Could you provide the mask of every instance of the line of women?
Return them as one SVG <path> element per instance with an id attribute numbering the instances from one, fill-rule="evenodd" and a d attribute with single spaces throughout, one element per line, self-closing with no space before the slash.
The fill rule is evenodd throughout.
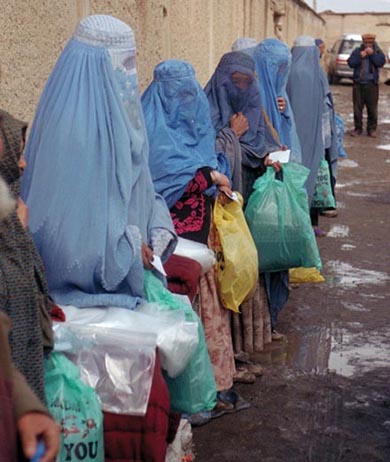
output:
<path id="1" fill-rule="evenodd" d="M 153 270 L 153 261 L 158 256 L 165 264 L 174 251 L 178 238 L 198 242 L 216 250 L 219 236 L 213 221 L 213 205 L 216 200 L 226 203 L 232 200 L 234 190 L 240 192 L 246 205 L 255 181 L 269 166 L 282 176 L 282 165 L 269 159 L 272 151 L 291 149 L 291 161 L 303 164 L 311 170 L 306 189 L 311 199 L 320 159 L 327 153 L 334 176 L 336 164 L 332 149 L 333 136 L 329 92 L 320 72 L 319 55 L 313 38 L 298 39 L 291 53 L 287 46 L 276 39 L 269 39 L 248 48 L 253 42 L 243 40 L 223 56 L 204 90 L 197 81 L 193 67 L 185 61 L 169 60 L 156 65 L 152 82 L 140 98 L 137 80 L 135 39 L 131 27 L 110 16 L 97 15 L 83 19 L 58 60 L 46 84 L 35 115 L 25 153 L 27 165 L 23 176 L 22 197 L 29 209 L 28 225 L 45 268 L 49 293 L 56 303 L 83 308 L 113 306 L 134 310 L 146 300 L 144 270 Z M 222 305 L 219 295 L 215 267 L 211 265 L 196 282 L 196 295 L 193 305 L 202 321 L 216 384 L 216 412 L 235 411 L 238 397 L 231 391 L 234 381 L 252 382 L 262 369 L 252 362 L 253 354 L 263 350 L 265 344 L 283 337 L 275 330 L 278 314 L 289 298 L 288 271 L 260 274 L 255 290 L 241 306 L 239 314 L 233 314 Z M 38 361 L 31 382 L 41 396 L 43 347 L 40 342 L 38 310 L 45 311 L 46 283 L 34 251 L 29 249 L 29 272 L 19 266 L 20 277 L 31 284 L 26 295 L 32 314 L 22 320 L 16 318 L 13 327 L 15 343 L 26 322 L 36 331 L 33 340 L 23 339 L 29 349 L 19 360 L 20 368 L 26 362 L 26 375 L 29 380 L 29 369 Z M 23 235 L 16 225 L 0 235 L 3 243 L 17 253 L 17 242 L 8 245 L 8 235 Z M 9 294 L 17 279 L 16 270 L 4 268 Z M 26 239 L 19 246 L 33 246 Z M 35 352 L 30 346 L 40 343 Z M 13 349 L 17 358 L 19 346 Z"/>

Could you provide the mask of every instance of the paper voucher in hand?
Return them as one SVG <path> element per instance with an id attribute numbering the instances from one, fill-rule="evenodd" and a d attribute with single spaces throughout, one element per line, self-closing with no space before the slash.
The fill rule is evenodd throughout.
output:
<path id="1" fill-rule="evenodd" d="M 273 161 L 278 161 L 281 163 L 288 163 L 290 158 L 290 150 L 279 150 L 281 151 L 276 151 L 269 154 L 269 159 L 271 159 Z"/>
<path id="2" fill-rule="evenodd" d="M 165 276 L 167 276 L 166 272 L 165 271 L 160 257 L 156 255 L 155 254 L 153 260 L 151 263 L 155 269 Z"/>

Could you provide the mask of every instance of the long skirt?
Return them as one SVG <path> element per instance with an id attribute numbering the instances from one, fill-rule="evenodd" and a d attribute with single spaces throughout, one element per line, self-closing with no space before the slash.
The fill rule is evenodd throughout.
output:
<path id="1" fill-rule="evenodd" d="M 216 280 L 216 271 L 213 266 L 209 271 L 202 275 L 199 282 L 198 299 L 198 304 L 195 303 L 198 314 L 202 321 L 209 353 L 214 372 L 218 392 L 232 388 L 233 383 L 233 377 L 236 371 L 235 366 L 233 344 L 231 330 L 231 316 L 230 311 L 224 308 L 219 299 Z M 208 242 L 208 247 L 214 250 L 219 244 L 219 238 L 215 226 L 211 224 Z"/>
<path id="2" fill-rule="evenodd" d="M 264 349 L 264 345 L 271 342 L 271 327 L 270 316 L 267 297 L 265 288 L 264 277 L 260 273 L 259 278 L 258 286 L 253 296 L 247 301 L 242 304 L 240 308 L 241 313 L 236 313 L 232 314 L 232 334 L 235 354 L 239 357 L 241 353 L 251 354 L 260 352 Z"/>

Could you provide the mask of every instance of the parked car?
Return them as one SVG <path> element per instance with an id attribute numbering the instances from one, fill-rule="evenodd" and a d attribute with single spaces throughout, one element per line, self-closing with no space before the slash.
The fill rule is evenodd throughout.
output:
<path id="1" fill-rule="evenodd" d="M 332 48 L 329 52 L 328 61 L 328 79 L 330 84 L 337 84 L 341 78 L 353 78 L 353 70 L 348 66 L 347 61 L 353 50 L 361 45 L 362 39 L 360 34 L 345 34 L 335 42 Z"/>

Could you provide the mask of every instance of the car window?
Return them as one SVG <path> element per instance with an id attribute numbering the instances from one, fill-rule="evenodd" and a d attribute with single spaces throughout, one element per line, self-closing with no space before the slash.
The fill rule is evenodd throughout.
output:
<path id="1" fill-rule="evenodd" d="M 353 39 L 349 40 L 344 40 L 341 45 L 339 52 L 341 54 L 351 54 L 354 49 L 360 46 L 362 42 L 361 41 L 351 40 Z"/>

